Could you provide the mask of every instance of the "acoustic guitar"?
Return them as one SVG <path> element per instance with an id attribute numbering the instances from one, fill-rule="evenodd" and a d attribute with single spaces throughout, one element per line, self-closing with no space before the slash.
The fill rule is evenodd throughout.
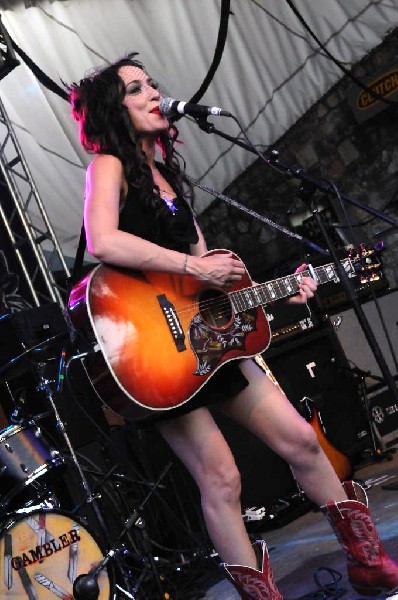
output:
<path id="1" fill-rule="evenodd" d="M 188 402 L 224 364 L 232 360 L 253 356 L 264 351 L 269 346 L 271 335 L 269 324 L 263 307 L 297 293 L 301 277 L 310 275 L 316 278 L 318 285 L 339 279 L 334 264 L 327 264 L 263 283 L 254 285 L 247 270 L 242 279 L 227 292 L 207 287 L 190 276 L 158 272 L 134 271 L 102 265 L 97 267 L 74 287 L 69 297 L 68 312 L 74 327 L 93 343 L 94 352 L 84 361 L 94 389 L 107 406 L 125 418 L 133 420 L 146 418 L 158 411 L 168 410 Z M 354 262 L 349 257 L 340 263 L 349 276 L 355 276 Z M 230 252 L 222 249 L 210 251 L 207 255 Z"/>

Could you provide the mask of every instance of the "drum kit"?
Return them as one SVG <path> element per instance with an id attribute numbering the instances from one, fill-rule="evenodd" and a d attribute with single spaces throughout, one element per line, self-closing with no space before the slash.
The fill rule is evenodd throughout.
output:
<path id="1" fill-rule="evenodd" d="M 13 407 L 7 419 L 9 423 L 0 433 L 0 600 L 95 600 L 138 599 L 150 597 L 140 594 L 139 582 L 131 580 L 131 572 L 123 566 L 123 556 L 126 552 L 129 528 L 143 526 L 142 509 L 166 473 L 166 469 L 136 510 L 131 510 L 128 519 L 121 522 L 119 534 L 112 541 L 103 515 L 70 440 L 65 424 L 60 416 L 55 399 L 60 392 L 70 362 L 79 358 L 79 354 L 68 357 L 67 351 L 69 340 L 65 342 L 65 334 L 58 334 L 25 351 L 8 361 L 0 370 L 0 383 L 6 382 L 23 359 L 38 355 L 41 362 L 35 364 L 39 373 L 37 390 L 45 399 L 46 411 L 33 415 L 29 413 L 29 399 L 22 393 L 13 399 Z M 97 527 L 104 532 L 102 538 L 87 527 L 87 520 L 78 516 L 76 510 L 63 510 L 57 492 L 57 483 L 70 462 L 76 467 L 85 498 L 84 503 L 90 505 L 98 519 Z M 55 354 L 60 356 L 54 378 L 46 379 L 46 361 L 42 358 L 49 347 L 52 358 Z M 57 448 L 56 437 L 48 436 L 40 424 L 47 418 L 55 419 L 56 429 L 63 443 Z M 160 597 L 164 597 L 162 589 L 158 584 Z M 155 580 L 158 575 L 153 564 Z"/>

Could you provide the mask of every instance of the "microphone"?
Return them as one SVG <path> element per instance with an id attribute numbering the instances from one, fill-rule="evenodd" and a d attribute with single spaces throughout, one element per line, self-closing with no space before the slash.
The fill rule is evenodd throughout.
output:
<path id="1" fill-rule="evenodd" d="M 99 596 L 100 591 L 96 575 L 92 574 L 82 574 L 77 577 L 74 582 L 73 587 L 73 596 L 74 600 L 97 600 Z"/>
<path id="2" fill-rule="evenodd" d="M 224 116 L 231 117 L 232 114 L 218 107 L 214 107 L 190 103 L 174 99 L 170 97 L 166 97 L 161 100 L 159 105 L 159 109 L 162 115 L 167 116 L 165 117 L 176 115 L 189 115 L 195 117 L 205 117 L 210 115 L 217 116 Z"/>
<path id="3" fill-rule="evenodd" d="M 115 555 L 115 551 L 111 549 L 108 553 L 99 563 L 96 567 L 92 567 L 87 574 L 80 574 L 75 580 L 73 584 L 73 600 L 98 600 L 100 592 L 98 581 L 98 578 L 102 569 L 106 566 L 111 558 Z"/>

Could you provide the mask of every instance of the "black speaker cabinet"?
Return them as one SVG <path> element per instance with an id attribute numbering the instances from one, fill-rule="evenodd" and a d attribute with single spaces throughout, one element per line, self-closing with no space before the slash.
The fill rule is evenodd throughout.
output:
<path id="1" fill-rule="evenodd" d="M 376 339 L 382 354 L 392 375 L 397 375 L 398 339 L 398 290 L 394 290 L 389 293 L 377 299 L 381 315 L 374 300 L 368 301 L 362 304 L 362 308 Z M 353 309 L 351 308 L 336 314 L 335 320 L 338 317 L 339 324 L 336 328 L 337 334 L 347 357 L 357 367 L 378 377 L 382 376 L 381 371 Z M 375 380 L 368 376 L 365 381 L 367 387 L 375 386 Z M 387 338 L 382 322 L 381 317 L 384 321 L 387 332 L 390 339 Z"/>
<path id="2" fill-rule="evenodd" d="M 308 332 L 292 341 L 281 344 L 276 348 L 271 348 L 264 353 L 264 358 L 289 399 L 299 412 L 303 413 L 304 397 L 310 397 L 322 421 L 327 439 L 336 448 L 351 458 L 365 448 L 369 440 L 369 423 L 365 407 L 359 393 L 358 383 L 350 371 L 349 364 L 333 328 L 328 327 Z"/>
<path id="3" fill-rule="evenodd" d="M 286 462 L 251 433 L 214 409 L 213 415 L 231 449 L 241 476 L 242 487 L 241 498 L 242 506 L 244 510 L 253 506 L 269 508 L 279 499 L 298 492 L 298 488 L 289 466 Z"/>
<path id="4" fill-rule="evenodd" d="M 35 308 L 24 310 L 10 314 L 3 315 L 0 321 L 0 360 L 1 366 L 6 366 L 9 361 L 14 361 L 12 373 L 19 363 L 23 361 L 24 357 L 31 358 L 27 351 L 36 348 L 37 359 L 40 359 L 39 353 L 41 348 L 40 344 L 43 343 L 43 347 L 49 348 L 44 344 L 48 340 L 55 340 L 67 334 L 67 325 L 63 315 L 61 307 L 55 303 L 50 303 Z M 6 377 L 8 375 L 7 369 L 5 370 Z"/>

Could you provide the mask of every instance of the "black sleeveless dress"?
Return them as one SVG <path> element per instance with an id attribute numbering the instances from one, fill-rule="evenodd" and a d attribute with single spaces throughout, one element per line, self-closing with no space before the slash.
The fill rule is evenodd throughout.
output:
<path id="1" fill-rule="evenodd" d="M 140 199 L 139 193 L 130 186 L 119 216 L 119 229 L 135 235 L 167 248 L 184 253 L 190 254 L 190 244 L 198 243 L 198 237 L 191 209 L 183 197 L 177 196 L 173 201 L 173 206 L 169 207 L 162 199 L 155 195 L 152 207 L 146 206 Z M 244 389 L 248 383 L 238 366 L 237 360 L 227 363 L 212 376 L 201 390 L 190 400 L 179 407 L 157 413 L 137 423 L 137 427 L 144 427 L 152 423 L 176 417 L 190 412 L 196 408 L 229 399 Z"/>

